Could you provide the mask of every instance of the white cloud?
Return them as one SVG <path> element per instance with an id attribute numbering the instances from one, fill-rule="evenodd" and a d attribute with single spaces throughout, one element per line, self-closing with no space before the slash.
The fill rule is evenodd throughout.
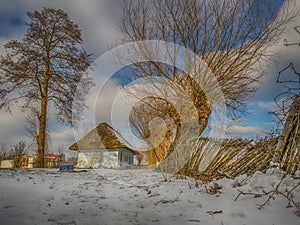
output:
<path id="1" fill-rule="evenodd" d="M 252 126 L 246 126 L 234 125 L 232 126 L 227 128 L 227 134 L 232 135 L 252 136 L 260 135 L 264 133 L 265 131 L 262 127 Z"/>
<path id="2" fill-rule="evenodd" d="M 272 112 L 273 111 L 278 110 L 278 107 L 274 101 L 263 101 L 258 100 L 254 101 L 248 104 L 254 109 L 257 107 L 258 107 L 265 110 Z"/>
<path id="3" fill-rule="evenodd" d="M 74 137 L 74 133 L 72 129 L 68 128 L 67 128 L 61 127 L 63 128 L 57 129 L 57 130 L 50 133 L 51 138 L 52 142 L 54 141 L 58 143 L 60 143 L 60 145 L 64 145 L 66 149 L 72 144 L 73 144 L 75 140 Z M 56 150 L 55 148 L 54 150 Z"/>
<path id="4" fill-rule="evenodd" d="M 27 142 L 31 142 L 30 141 L 26 135 L 26 132 L 24 128 L 26 115 L 16 106 L 12 106 L 10 110 L 14 113 L 12 114 L 11 114 L 7 112 L 1 112 L 0 127 L 0 143 L 4 143 L 8 146 L 12 146 L 18 142 L 22 140 L 26 140 Z"/>
<path id="5" fill-rule="evenodd" d="M 94 54 L 94 57 L 98 57 L 99 55 L 104 53 L 109 47 L 113 45 L 117 36 L 117 25 L 120 18 L 121 12 L 120 1 L 98 0 L 88 0 L 84 1 L 80 0 L 65 1 L 57 0 L 50 1 L 46 1 L 46 5 L 56 8 L 60 8 L 66 11 L 75 22 L 78 23 L 79 27 L 82 31 L 84 44 L 88 50 Z"/>
<path id="6" fill-rule="evenodd" d="M 261 96 L 266 99 L 272 99 L 285 90 L 284 84 L 275 83 L 279 72 L 290 63 L 292 62 L 298 71 L 300 70 L 300 60 L 299 53 L 300 47 L 297 45 L 284 46 L 284 39 L 286 39 L 288 43 L 300 43 L 300 34 L 295 31 L 294 27 L 300 26 L 300 16 L 299 12 L 300 6 L 300 1 L 296 0 L 289 0 L 284 3 L 289 5 L 289 12 L 296 12 L 298 13 L 297 17 L 293 19 L 290 23 L 286 25 L 284 32 L 276 39 L 278 43 L 269 50 L 272 53 L 273 57 L 272 59 L 265 67 L 267 73 L 265 77 L 263 77 L 262 84 L 259 86 L 260 88 L 259 92 Z"/>

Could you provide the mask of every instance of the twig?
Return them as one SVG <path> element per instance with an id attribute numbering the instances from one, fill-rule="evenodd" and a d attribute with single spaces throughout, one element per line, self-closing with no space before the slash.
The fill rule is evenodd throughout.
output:
<path id="1" fill-rule="evenodd" d="M 212 216 L 212 218 L 214 218 L 214 214 L 218 214 L 224 212 L 222 210 L 218 210 L 216 211 L 209 211 L 205 212 Z"/>
<path id="2" fill-rule="evenodd" d="M 268 196 L 268 197 L 264 203 L 260 205 L 258 209 L 262 209 L 265 205 L 269 203 L 271 199 L 274 199 L 274 197 L 277 193 L 278 194 L 282 196 L 288 200 L 289 204 L 292 204 L 296 209 L 295 214 L 300 217 L 300 202 L 294 200 L 292 192 L 298 188 L 299 186 L 300 188 L 300 182 L 296 185 L 290 190 L 286 190 L 286 192 L 279 191 L 279 188 L 284 180 L 284 179 L 286 176 L 286 174 L 285 174 L 280 181 L 276 186 L 274 190 L 267 192 L 263 191 L 263 193 L 244 192 L 238 189 L 239 193 L 235 199 L 233 200 L 236 201 L 237 201 L 240 196 L 243 195 L 251 195 L 255 197 L 256 198 L 264 196 Z"/>
<path id="3" fill-rule="evenodd" d="M 252 195 L 255 197 L 253 198 L 258 198 L 263 196 L 265 194 L 263 193 L 264 194 L 259 193 L 245 192 L 242 191 L 238 189 L 239 193 L 235 199 L 233 200 L 236 201 L 237 201 L 240 196 L 243 195 Z"/>
<path id="4" fill-rule="evenodd" d="M 279 193 L 279 190 L 278 190 L 283 181 L 286 176 L 286 174 L 285 174 L 280 181 L 276 186 L 274 190 L 270 192 L 266 193 L 266 195 L 269 195 L 267 199 L 264 203 L 259 206 L 259 209 L 263 208 L 266 204 L 270 202 L 271 199 L 273 199 L 274 195 Z"/>

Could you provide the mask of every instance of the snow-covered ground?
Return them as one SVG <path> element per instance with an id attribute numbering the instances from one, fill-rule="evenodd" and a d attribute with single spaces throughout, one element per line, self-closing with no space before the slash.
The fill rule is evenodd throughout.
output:
<path id="1" fill-rule="evenodd" d="M 207 185 L 201 184 L 197 185 L 192 179 L 181 180 L 171 177 L 169 181 L 165 182 L 161 174 L 152 170 L 111 170 L 105 169 L 81 171 L 70 173 L 61 173 L 55 169 L 44 170 L 40 169 L 22 170 L 0 170 L 0 224 L 6 225 L 15 224 L 31 225 L 50 224 L 60 225 L 75 224 L 93 225 L 102 224 L 124 225 L 165 224 L 183 225 L 188 224 L 204 224 L 263 225 L 300 225 L 300 218 L 294 214 L 295 208 L 287 207 L 288 201 L 279 195 L 262 209 L 258 209 L 260 204 L 265 202 L 266 196 L 259 197 L 251 195 L 242 195 L 234 202 L 240 190 L 246 192 L 261 192 L 271 190 L 280 182 L 280 172 L 266 175 L 258 172 L 248 179 L 244 176 L 239 177 L 234 180 L 224 179 L 217 182 L 218 186 L 212 183 Z M 287 177 L 282 184 L 281 190 L 290 189 L 296 185 L 300 180 Z M 300 187 L 294 190 L 294 201 L 300 201 Z M 213 185 L 220 189 L 212 189 Z"/>

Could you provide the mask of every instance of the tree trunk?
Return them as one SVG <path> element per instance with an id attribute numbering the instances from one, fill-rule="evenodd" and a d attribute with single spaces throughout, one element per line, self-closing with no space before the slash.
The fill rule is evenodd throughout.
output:
<path id="1" fill-rule="evenodd" d="M 46 133 L 47 109 L 47 105 L 48 101 L 47 98 L 43 98 L 41 102 L 41 109 L 39 119 L 39 129 L 37 138 L 38 150 L 38 167 L 44 168 L 42 167 L 46 166 L 44 164 L 44 159 L 46 140 Z"/>
<path id="2" fill-rule="evenodd" d="M 48 59 L 45 65 L 44 80 L 42 94 L 41 105 L 39 119 L 39 128 L 37 138 L 38 152 L 37 150 L 38 160 L 38 167 L 43 168 L 45 167 L 44 157 L 45 153 L 46 140 L 47 122 L 47 117 L 48 97 L 48 92 L 49 72 L 49 67 L 50 63 Z"/>

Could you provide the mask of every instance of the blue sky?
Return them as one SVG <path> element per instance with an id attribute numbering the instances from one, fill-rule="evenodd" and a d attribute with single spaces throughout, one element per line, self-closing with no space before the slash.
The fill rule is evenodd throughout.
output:
<path id="1" fill-rule="evenodd" d="M 21 39 L 26 31 L 25 21 L 27 21 L 26 12 L 36 10 L 40 10 L 42 6 L 48 6 L 64 9 L 79 26 L 82 30 L 84 45 L 88 52 L 92 52 L 95 58 L 105 53 L 111 46 L 115 44 L 115 39 L 117 32 L 117 24 L 120 19 L 121 13 L 120 2 L 116 1 L 102 0 L 88 0 L 84 1 L 80 0 L 53 0 L 49 1 L 43 0 L 29 0 L 25 1 L 21 0 L 0 0 L 0 55 L 4 52 L 3 44 L 12 39 Z M 291 43 L 300 41 L 300 36 L 292 27 L 300 25 L 300 18 L 297 18 L 293 23 L 287 24 L 285 33 L 280 37 L 278 37 L 278 45 L 269 50 L 277 54 L 272 61 L 265 65 L 267 75 L 262 80 L 259 91 L 247 102 L 247 107 L 250 113 L 241 119 L 244 119 L 234 124 L 230 124 L 231 128 L 228 132 L 229 135 L 235 135 L 245 137 L 254 137 L 272 129 L 276 120 L 274 116 L 267 113 L 276 109 L 273 100 L 283 89 L 283 85 L 276 84 L 277 73 L 291 61 L 300 72 L 300 47 L 296 46 L 283 46 L 283 40 L 286 39 Z M 0 143 L 5 143 L 10 146 L 22 139 L 26 139 L 26 133 L 24 129 L 25 121 L 25 116 L 18 108 L 14 108 L 13 115 L 1 112 L 0 129 Z M 74 142 L 74 134 L 71 128 L 59 125 L 55 121 L 53 114 L 49 119 L 49 129 L 51 133 L 52 141 L 52 151 L 56 151 L 60 144 L 66 149 Z M 109 120 L 109 108 L 112 104 L 115 89 L 108 89 L 104 94 L 104 105 L 98 120 Z M 89 118 L 90 114 L 87 113 L 83 127 L 86 131 L 93 126 Z M 295 0 L 291 0 L 293 7 L 300 6 L 300 1 Z M 123 131 L 123 135 L 126 139 L 130 139 L 130 135 Z M 87 103 L 93 105 L 92 101 Z M 110 86 L 115 86 L 111 82 Z"/>

